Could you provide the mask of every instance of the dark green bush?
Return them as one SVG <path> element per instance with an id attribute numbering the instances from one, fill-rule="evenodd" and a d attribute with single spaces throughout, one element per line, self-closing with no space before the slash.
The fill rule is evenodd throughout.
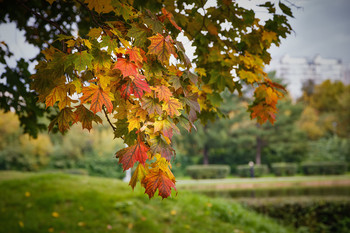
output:
<path id="1" fill-rule="evenodd" d="M 187 174 L 189 175 L 194 179 L 214 179 L 225 178 L 230 172 L 230 167 L 227 165 L 191 165 L 193 166 L 188 166 L 186 169 Z"/>
<path id="2" fill-rule="evenodd" d="M 350 205 L 350 201 L 324 200 L 317 201 L 297 202 L 286 202 L 282 201 L 273 203 L 269 202 L 262 202 L 258 205 L 252 205 L 251 208 L 258 212 L 279 220 L 286 225 L 291 225 L 299 229 L 299 233 L 303 229 L 307 232 L 321 232 L 330 233 L 337 232 L 341 233 L 350 232 L 350 212 L 349 214 Z"/>
<path id="3" fill-rule="evenodd" d="M 319 175 L 342 174 L 346 173 L 347 169 L 347 163 L 343 162 L 334 162 L 328 161 L 326 162 L 306 162 L 302 163 L 301 167 L 303 174 L 308 175 Z"/>
<path id="4" fill-rule="evenodd" d="M 243 177 L 250 177 L 251 175 L 251 167 L 248 165 L 238 165 L 237 168 L 237 172 L 238 176 Z M 268 174 L 268 169 L 267 165 L 254 165 L 254 177 L 259 177 Z"/>
<path id="5" fill-rule="evenodd" d="M 296 174 L 297 172 L 298 167 L 296 163 L 272 163 L 271 168 L 272 168 L 272 172 L 277 176 L 292 176 Z"/>

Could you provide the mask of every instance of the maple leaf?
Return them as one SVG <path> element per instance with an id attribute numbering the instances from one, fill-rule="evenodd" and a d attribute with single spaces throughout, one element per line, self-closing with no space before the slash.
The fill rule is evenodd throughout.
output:
<path id="1" fill-rule="evenodd" d="M 147 193 L 150 199 L 151 198 L 153 197 L 157 189 L 159 191 L 158 195 L 162 197 L 163 199 L 169 197 L 171 193 L 171 188 L 176 189 L 175 185 L 175 181 L 174 181 L 168 177 L 166 173 L 159 169 L 151 169 L 149 173 L 146 176 L 143 181 L 144 187 L 145 185 L 145 193 Z"/>
<path id="2" fill-rule="evenodd" d="M 111 4 L 111 0 L 85 0 L 84 2 L 88 4 L 88 8 L 91 10 L 93 10 L 93 9 L 98 13 L 108 13 L 114 10 Z"/>
<path id="3" fill-rule="evenodd" d="M 164 134 L 163 135 L 169 139 L 171 139 L 173 135 L 173 130 L 177 133 L 179 134 L 180 132 L 176 125 L 168 120 L 169 119 L 165 119 L 163 120 L 154 122 L 154 131 L 156 132 L 160 131 Z"/>
<path id="4" fill-rule="evenodd" d="M 143 48 L 147 41 L 147 31 L 148 29 L 143 25 L 141 25 L 134 23 L 130 29 L 129 30 L 127 36 L 135 38 L 134 45 L 138 47 L 142 47 Z"/>
<path id="5" fill-rule="evenodd" d="M 135 186 L 138 181 L 142 182 L 147 174 L 149 173 L 148 169 L 147 164 L 143 165 L 144 164 L 139 163 L 134 172 L 130 180 L 129 185 L 134 189 Z"/>
<path id="6" fill-rule="evenodd" d="M 169 80 L 169 81 L 172 85 L 172 86 L 175 90 L 176 91 L 180 88 L 182 88 L 182 85 L 179 77 L 178 76 L 174 76 L 174 75 L 170 77 Z"/>
<path id="7" fill-rule="evenodd" d="M 121 92 L 121 96 L 126 99 L 127 98 L 133 93 L 136 98 L 142 98 L 144 92 L 151 92 L 151 90 L 147 82 L 143 79 L 145 77 L 141 75 L 138 75 L 138 76 L 132 79 L 130 77 L 126 83 L 122 85 L 120 90 Z"/>
<path id="8" fill-rule="evenodd" d="M 107 35 L 108 36 L 103 36 L 102 39 L 101 44 L 100 42 L 101 47 L 107 47 L 107 51 L 109 54 L 113 51 L 118 47 L 118 43 L 116 39 L 112 39 L 111 37 Z"/>
<path id="9" fill-rule="evenodd" d="M 148 53 L 156 55 L 159 61 L 160 61 L 164 64 L 168 64 L 169 62 L 170 54 L 173 54 L 176 58 L 178 54 L 176 54 L 174 45 L 172 44 L 172 40 L 169 34 L 166 38 L 161 35 L 162 34 L 157 33 L 157 35 L 147 38 L 151 41 L 151 45 L 148 48 Z"/>
<path id="10" fill-rule="evenodd" d="M 149 149 L 139 137 L 136 144 L 132 146 L 125 148 L 121 150 L 116 153 L 116 157 L 119 158 L 119 163 L 121 163 L 123 167 L 123 171 L 124 171 L 134 166 L 134 163 L 137 161 L 144 165 L 146 160 L 148 159 L 147 151 L 149 150 Z"/>
<path id="11" fill-rule="evenodd" d="M 67 59 L 65 63 L 66 66 L 73 65 L 78 72 L 85 70 L 87 68 L 92 69 L 92 64 L 93 56 L 86 51 L 80 51 L 82 52 L 78 52 L 68 55 Z"/>
<path id="12" fill-rule="evenodd" d="M 183 107 L 181 103 L 176 99 L 174 98 L 170 98 L 168 102 L 166 102 L 162 105 L 162 109 L 166 111 L 171 117 L 175 115 L 178 116 L 180 115 L 180 112 L 178 110 L 182 109 Z"/>
<path id="13" fill-rule="evenodd" d="M 200 106 L 198 102 L 198 94 L 191 94 L 193 95 L 188 95 L 183 98 L 183 99 L 185 103 L 185 104 L 189 106 L 191 110 L 193 110 L 197 112 L 200 112 Z"/>
<path id="14" fill-rule="evenodd" d="M 138 74 L 137 65 L 131 62 L 126 59 L 122 58 L 119 58 L 116 63 L 113 69 L 119 69 L 121 71 L 124 78 L 128 76 L 135 76 L 135 78 Z"/>
<path id="15" fill-rule="evenodd" d="M 180 31 L 182 30 L 181 27 L 178 26 L 174 20 L 174 18 L 173 14 L 169 12 L 164 8 L 162 8 L 162 12 L 165 18 L 166 17 L 174 27 Z"/>
<path id="16" fill-rule="evenodd" d="M 245 80 L 249 83 L 253 83 L 259 80 L 260 78 L 257 77 L 256 74 L 250 71 L 242 70 L 241 69 L 238 73 L 239 77 L 244 80 Z"/>
<path id="17" fill-rule="evenodd" d="M 96 113 L 101 111 L 104 104 L 107 109 L 107 110 L 110 114 L 113 110 L 113 105 L 111 101 L 111 98 L 107 92 L 106 92 L 101 88 L 93 84 L 89 84 L 91 85 L 87 87 L 83 87 L 82 91 L 83 95 L 80 99 L 82 104 L 84 103 L 91 102 L 90 109 L 92 112 L 96 114 Z"/>
<path id="18" fill-rule="evenodd" d="M 57 87 L 53 88 L 48 96 L 46 96 L 46 102 L 45 100 L 46 108 L 52 106 L 58 101 L 62 101 L 62 102 L 66 99 L 67 95 L 67 93 L 65 89 L 65 85 L 63 84 L 64 85 L 55 86 Z M 65 106 L 60 105 L 60 110 L 64 108 Z"/>
<path id="19" fill-rule="evenodd" d="M 89 130 L 90 131 L 92 127 L 92 121 L 94 121 L 97 123 L 103 124 L 102 123 L 102 119 L 89 110 L 83 105 L 79 105 L 78 107 L 77 105 L 75 112 L 74 111 L 75 117 L 74 123 L 78 122 L 78 121 L 82 123 L 82 127 L 83 129 L 85 128 Z"/>
<path id="20" fill-rule="evenodd" d="M 167 87 L 163 85 L 159 85 L 161 86 L 156 86 L 155 91 L 159 100 L 162 101 L 168 102 L 170 98 L 172 95 L 172 94 L 168 87 Z"/>
<path id="21" fill-rule="evenodd" d="M 128 132 L 128 123 L 126 119 L 121 119 L 123 120 L 118 120 L 118 121 L 114 123 L 115 127 L 114 133 L 115 137 L 115 138 L 119 138 L 123 136 L 128 134 L 129 130 Z"/>
<path id="22" fill-rule="evenodd" d="M 66 107 L 60 111 L 55 119 L 50 123 L 48 127 L 49 131 L 51 131 L 56 123 L 58 124 L 58 128 L 61 133 L 63 133 L 70 128 L 71 123 L 75 122 L 74 121 L 75 114 L 72 112 L 72 108 L 68 107 Z"/>
<path id="23" fill-rule="evenodd" d="M 192 83 L 197 84 L 198 80 L 198 76 L 189 71 L 184 71 L 184 79 L 189 78 Z"/>
<path id="24" fill-rule="evenodd" d="M 142 65 L 143 57 L 142 57 L 140 49 L 136 47 L 131 48 L 133 49 L 128 49 L 126 50 L 126 54 L 129 55 L 129 60 L 134 62 L 134 63 L 138 65 L 138 67 L 142 67 Z"/>
<path id="25" fill-rule="evenodd" d="M 142 108 L 146 110 L 150 115 L 153 114 L 157 113 L 158 115 L 162 115 L 162 108 L 158 101 L 155 99 L 147 97 L 146 97 L 142 99 Z"/>
<path id="26" fill-rule="evenodd" d="M 155 137 L 150 139 L 149 142 L 151 146 L 150 148 L 152 153 L 155 154 L 159 153 L 160 155 L 168 161 L 170 161 L 173 156 L 175 151 L 167 142 L 163 140 L 161 136 L 157 136 Z"/>
<path id="27" fill-rule="evenodd" d="M 91 28 L 88 34 L 86 35 L 92 38 L 99 38 L 103 30 L 101 29 L 103 28 Z"/>

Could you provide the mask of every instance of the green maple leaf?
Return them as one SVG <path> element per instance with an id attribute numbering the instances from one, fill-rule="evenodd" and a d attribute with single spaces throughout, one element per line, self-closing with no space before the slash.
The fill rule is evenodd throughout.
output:
<path id="1" fill-rule="evenodd" d="M 77 52 L 73 54 L 68 55 L 67 59 L 65 63 L 65 67 L 67 67 L 71 65 L 74 65 L 75 69 L 79 72 L 84 70 L 87 68 L 92 69 L 92 64 L 93 56 L 86 51 L 80 51 L 82 52 Z"/>
<path id="2" fill-rule="evenodd" d="M 129 30 L 127 34 L 128 37 L 130 37 L 134 38 L 134 45 L 138 47 L 145 47 L 145 45 L 147 41 L 147 31 L 148 29 L 143 26 L 133 23 L 132 26 Z"/>
<path id="3" fill-rule="evenodd" d="M 103 36 L 102 38 L 102 42 L 100 44 L 102 48 L 104 47 L 108 47 L 107 50 L 108 53 L 110 53 L 115 50 L 115 48 L 119 47 L 118 46 L 118 43 L 116 39 L 114 39 L 110 38 L 107 34 L 107 36 Z"/>

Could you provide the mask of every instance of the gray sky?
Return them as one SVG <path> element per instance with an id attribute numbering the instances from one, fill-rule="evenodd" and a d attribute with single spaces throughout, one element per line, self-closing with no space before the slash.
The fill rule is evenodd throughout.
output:
<path id="1" fill-rule="evenodd" d="M 290 20 L 291 25 L 294 31 L 288 38 L 283 40 L 279 48 L 271 48 L 271 52 L 273 59 L 288 53 L 292 56 L 305 56 L 311 58 L 317 54 L 319 54 L 324 57 L 341 59 L 346 63 L 350 63 L 350 0 L 289 0 L 304 8 L 300 9 L 292 8 L 293 12 L 295 18 Z"/>
<path id="2" fill-rule="evenodd" d="M 346 63 L 350 63 L 350 0 L 288 0 L 303 8 L 301 9 L 292 8 L 295 18 L 289 20 L 295 32 L 287 38 L 283 40 L 280 46 L 271 48 L 272 59 L 277 59 L 287 53 L 293 56 L 301 56 L 311 58 L 318 54 L 324 57 L 341 59 Z M 23 33 L 16 30 L 14 24 L 0 25 L 0 41 L 4 40 L 9 45 L 11 50 L 15 53 L 17 60 L 19 57 L 32 58 L 38 51 L 31 46 L 25 43 Z M 250 7 L 265 1 L 253 0 L 237 0 L 240 4 Z M 188 55 L 191 57 L 191 50 Z M 271 2 L 279 2 L 275 0 Z M 11 64 L 15 64 L 13 61 Z"/>

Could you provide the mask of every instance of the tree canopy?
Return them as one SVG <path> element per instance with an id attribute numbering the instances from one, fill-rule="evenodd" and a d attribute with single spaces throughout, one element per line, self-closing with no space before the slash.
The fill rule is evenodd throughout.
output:
<path id="1" fill-rule="evenodd" d="M 23 1 L 22 0 L 1 2 L 0 22 L 15 22 L 18 28 L 25 30 L 27 41 L 43 50 L 32 60 L 37 62 L 35 74 L 31 75 L 28 69 L 28 61 L 21 59 L 15 68 L 9 67 L 5 58 L 12 55 L 5 43 L 0 46 L 0 61 L 5 67 L 5 72 L 1 76 L 0 93 L 0 107 L 6 111 L 15 110 L 26 132 L 34 136 L 44 127 L 39 118 L 44 116 L 50 119 L 49 130 L 65 132 L 74 124 L 80 122 L 83 129 L 91 130 L 92 122 L 101 123 L 103 114 L 107 119 L 117 138 L 122 138 L 128 147 L 117 152 L 116 156 L 124 170 L 136 167 L 130 183 L 133 189 L 139 181 L 151 199 L 158 190 L 158 195 L 164 198 L 168 197 L 175 188 L 175 178 L 171 171 L 171 161 L 175 154 L 171 145 L 173 134 L 179 133 L 179 125 L 190 132 L 194 127 L 194 123 L 198 118 L 204 124 L 221 114 L 218 108 L 222 100 L 220 93 L 227 89 L 231 92 L 240 92 L 244 86 L 254 87 L 254 99 L 248 108 L 251 118 L 256 118 L 260 124 L 270 120 L 272 124 L 275 120 L 277 100 L 283 97 L 284 87 L 269 80 L 263 69 L 265 64 L 269 63 L 271 58 L 268 50 L 272 44 L 279 45 L 281 40 L 291 32 L 287 17 L 293 17 L 290 8 L 282 2 L 275 3 L 269 2 L 259 5 L 269 17 L 265 20 L 257 19 L 253 10 L 242 8 L 235 2 L 228 0 L 218 0 L 215 6 L 206 7 L 206 1 L 193 1 L 87 0 L 64 1 L 44 0 Z M 195 48 L 195 57 L 192 61 L 187 57 L 184 44 L 178 39 L 180 33 L 187 37 Z"/>

